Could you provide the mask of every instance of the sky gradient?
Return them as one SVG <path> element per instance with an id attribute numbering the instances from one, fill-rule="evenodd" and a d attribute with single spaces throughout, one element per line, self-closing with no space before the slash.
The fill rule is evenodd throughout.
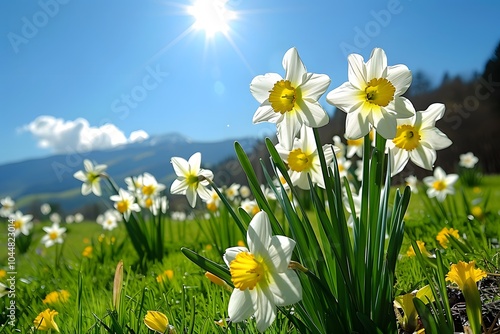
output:
<path id="1" fill-rule="evenodd" d="M 187 10 L 193 1 L 130 0 L 112 1 L 41 0 L 37 1 L 4 1 L 0 2 L 1 34 L 0 107 L 3 117 L 0 139 L 3 143 L 0 164 L 44 156 L 67 150 L 78 140 L 77 135 L 88 134 L 110 145 L 121 144 L 146 136 L 177 132 L 194 140 L 211 141 L 249 136 L 274 136 L 275 124 L 252 125 L 252 117 L 259 104 L 249 92 L 249 85 L 254 76 L 271 72 L 285 75 L 281 63 L 284 53 L 291 47 L 296 47 L 309 72 L 328 74 L 332 81 L 327 93 L 347 80 L 347 53 L 360 53 L 366 60 L 375 46 L 386 50 L 389 65 L 404 63 L 414 72 L 422 69 L 437 85 L 445 73 L 470 77 L 473 72 L 481 72 L 500 39 L 497 21 L 500 14 L 500 2 L 488 1 L 465 2 L 400 0 L 380 1 L 299 1 L 229 0 L 225 5 L 237 15 L 226 34 L 218 33 L 208 40 L 205 32 L 194 27 L 195 19 Z M 322 97 L 322 104 L 330 113 L 333 109 Z M 48 124 L 59 130 L 47 134 Z M 36 118 L 47 115 L 43 122 Z"/>

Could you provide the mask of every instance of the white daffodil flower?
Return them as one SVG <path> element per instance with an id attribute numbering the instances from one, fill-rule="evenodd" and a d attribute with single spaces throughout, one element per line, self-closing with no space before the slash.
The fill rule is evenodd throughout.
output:
<path id="1" fill-rule="evenodd" d="M 253 117 L 253 123 L 267 122 L 276 123 L 278 127 L 278 137 L 283 146 L 287 149 L 291 149 L 295 138 L 303 124 L 314 128 L 326 125 L 329 120 L 329 116 L 317 100 L 324 94 L 330 83 L 329 77 L 324 74 L 308 73 L 295 48 L 291 48 L 285 54 L 283 60 L 283 66 L 285 70 L 285 79 L 275 72 L 257 76 L 251 81 L 250 91 L 260 105 Z"/>
<path id="2" fill-rule="evenodd" d="M 281 158 L 288 164 L 289 170 L 289 175 L 293 185 L 297 186 L 302 189 L 309 189 L 309 183 L 306 175 L 309 174 L 313 183 L 318 184 L 321 188 L 325 188 L 323 175 L 312 128 L 304 126 L 300 132 L 300 138 L 295 138 L 294 144 L 291 150 L 288 150 L 281 142 L 275 146 Z M 334 151 L 339 151 L 339 149 L 329 144 L 323 146 L 323 149 L 327 165 L 332 162 Z"/>
<path id="3" fill-rule="evenodd" d="M 427 192 L 427 196 L 430 198 L 437 197 L 438 201 L 443 202 L 448 194 L 454 194 L 454 184 L 459 178 L 457 174 L 451 174 L 447 175 L 441 167 L 437 167 L 434 171 L 434 176 L 430 176 L 423 178 L 423 182 L 428 187 Z"/>
<path id="4" fill-rule="evenodd" d="M 53 225 L 49 227 L 44 227 L 42 228 L 47 234 L 41 238 L 41 243 L 45 243 L 44 244 L 46 248 L 50 247 L 57 243 L 62 244 L 63 242 L 63 235 L 66 231 L 66 228 L 61 227 L 60 228 L 58 223 L 53 223 Z"/>
<path id="5" fill-rule="evenodd" d="M 224 259 L 230 270 L 234 289 L 229 301 L 228 312 L 231 322 L 240 322 L 254 315 L 256 320 L 258 330 L 263 333 L 275 320 L 277 310 L 276 306 L 284 306 L 296 303 L 302 299 L 302 288 L 298 277 L 294 270 L 288 268 L 296 241 L 284 236 L 272 236 L 270 222 L 266 213 L 262 211 L 254 215 L 247 232 L 247 244 L 249 248 L 241 247 L 228 248 L 224 255 Z"/>
<path id="6" fill-rule="evenodd" d="M 472 152 L 468 152 L 468 153 L 460 155 L 460 160 L 459 164 L 461 167 L 470 168 L 474 168 L 474 167 L 479 160 Z"/>
<path id="7" fill-rule="evenodd" d="M 209 185 L 209 180 L 213 180 L 213 173 L 209 170 L 200 169 L 201 161 L 201 153 L 197 152 L 190 157 L 188 161 L 182 158 L 176 157 L 170 159 L 177 177 L 171 186 L 170 192 L 173 194 L 182 194 L 186 196 L 191 207 L 195 208 L 196 202 L 197 194 L 204 200 L 210 199 L 210 193 L 206 187 Z"/>
<path id="8" fill-rule="evenodd" d="M 405 181 L 406 185 L 409 186 L 412 193 L 418 193 L 418 185 L 417 187 L 418 180 L 416 176 L 412 175 L 407 177 L 406 176 Z"/>
<path id="9" fill-rule="evenodd" d="M 32 228 L 33 228 L 33 224 L 32 222 L 33 216 L 31 215 L 23 215 L 21 211 L 16 211 L 15 213 L 10 215 L 9 218 L 10 221 L 13 221 L 14 229 L 15 227 L 15 232 L 14 232 L 16 237 L 20 235 L 21 233 L 27 236 L 29 235 Z"/>
<path id="10" fill-rule="evenodd" d="M 387 58 L 385 52 L 379 48 L 375 48 L 372 52 L 369 60 L 365 63 L 363 57 L 357 54 L 348 55 L 348 81 L 327 94 L 327 102 L 333 105 L 347 113 L 346 126 L 346 139 L 357 139 L 369 134 L 371 124 L 381 136 L 387 139 L 393 139 L 396 134 L 396 119 L 412 117 L 415 112 L 414 108 L 410 101 L 402 96 L 410 86 L 412 79 L 411 71 L 404 65 L 387 66 Z"/>
<path id="11" fill-rule="evenodd" d="M 0 216 L 3 217 L 7 217 L 11 214 L 14 209 L 15 205 L 15 202 L 10 198 L 12 197 L 6 197 L 0 200 L 1 207 L 0 210 Z"/>
<path id="12" fill-rule="evenodd" d="M 392 177 L 402 171 L 406 164 L 410 160 L 418 166 L 431 171 L 436 160 L 436 150 L 440 150 L 450 146 L 452 142 L 445 134 L 435 127 L 435 122 L 443 117 L 445 110 L 444 104 L 436 103 L 431 105 L 424 111 L 420 111 L 410 118 L 397 120 L 397 127 L 395 139 L 386 142 L 386 146 L 392 154 L 393 158 L 391 162 Z"/>
<path id="13" fill-rule="evenodd" d="M 115 201 L 114 207 L 119 213 L 123 214 L 125 220 L 129 219 L 132 211 L 139 212 L 141 207 L 135 202 L 135 197 L 124 189 L 120 188 L 119 190 L 119 194 L 110 196 L 110 200 Z"/>
<path id="14" fill-rule="evenodd" d="M 73 176 L 77 179 L 83 182 L 81 190 L 83 196 L 90 194 L 92 192 L 97 196 L 101 196 L 101 189 L 100 184 L 101 174 L 106 170 L 107 166 L 103 164 L 94 166 L 90 160 L 84 159 L 84 165 L 85 171 L 77 171 Z"/>

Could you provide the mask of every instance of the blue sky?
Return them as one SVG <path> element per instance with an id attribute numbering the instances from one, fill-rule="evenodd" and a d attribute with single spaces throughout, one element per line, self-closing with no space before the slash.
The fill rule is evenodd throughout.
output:
<path id="1" fill-rule="evenodd" d="M 195 140 L 211 141 L 248 136 L 273 136 L 275 128 L 273 124 L 252 125 L 252 117 L 258 105 L 248 90 L 253 76 L 270 72 L 285 74 L 280 61 L 290 47 L 296 47 L 309 72 L 328 74 L 332 81 L 329 91 L 347 80 L 347 53 L 354 51 L 368 58 L 373 47 L 382 47 L 386 51 L 389 65 L 404 63 L 413 71 L 422 70 L 438 83 L 446 70 L 449 74 L 470 76 L 473 71 L 481 71 L 500 39 L 497 22 L 500 11 L 500 2 L 490 1 L 465 2 L 400 0 L 367 1 L 229 0 L 225 6 L 236 13 L 237 18 L 229 23 L 230 29 L 226 35 L 219 33 L 207 39 L 204 31 L 194 29 L 195 18 L 185 10 L 194 1 L 130 0 L 113 1 L 42 0 L 38 1 L 4 1 L 0 2 L 1 34 L 0 108 L 3 116 L 0 137 L 2 144 L 1 164 L 70 150 L 78 132 L 103 134 L 109 142 L 126 142 L 131 133 L 154 135 L 177 132 Z M 39 116 L 48 116 L 43 120 L 67 131 L 41 133 Z M 113 127 L 99 128 L 109 122 Z"/>

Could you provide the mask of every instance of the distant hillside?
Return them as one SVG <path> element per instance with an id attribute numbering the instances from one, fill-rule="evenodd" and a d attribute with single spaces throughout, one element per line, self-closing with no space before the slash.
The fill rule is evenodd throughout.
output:
<path id="1" fill-rule="evenodd" d="M 10 196 L 17 202 L 17 206 L 28 210 L 44 202 L 58 204 L 64 213 L 71 213 L 85 205 L 89 205 L 101 200 L 92 195 L 83 197 L 80 193 L 81 182 L 75 179 L 72 175 L 77 171 L 83 169 L 83 159 L 89 159 L 99 164 L 107 164 L 107 171 L 119 185 L 124 186 L 123 178 L 133 176 L 146 172 L 153 174 L 158 181 L 169 186 L 175 177 L 170 161 L 171 157 L 176 156 L 188 159 L 194 152 L 202 152 L 202 163 L 205 168 L 212 168 L 218 163 L 234 156 L 234 140 L 227 140 L 216 142 L 193 142 L 177 133 L 161 136 L 154 136 L 143 142 L 108 150 L 94 151 L 82 154 L 66 154 L 8 164 L 0 166 L 0 198 Z M 251 150 L 257 140 L 251 138 L 237 139 L 246 150 Z"/>

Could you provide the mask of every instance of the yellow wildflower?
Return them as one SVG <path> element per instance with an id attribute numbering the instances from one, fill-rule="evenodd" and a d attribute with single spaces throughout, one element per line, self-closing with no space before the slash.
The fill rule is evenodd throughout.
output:
<path id="1" fill-rule="evenodd" d="M 86 246 L 83 251 L 82 254 L 82 256 L 89 258 L 93 257 L 92 256 L 93 248 L 92 246 Z"/>
<path id="2" fill-rule="evenodd" d="M 67 301 L 68 300 L 70 295 L 68 291 L 64 290 L 59 290 L 61 291 L 55 291 L 48 293 L 43 301 L 44 304 L 50 304 L 63 303 Z"/>
<path id="3" fill-rule="evenodd" d="M 447 229 L 449 228 L 445 227 L 438 234 L 436 238 L 436 239 L 440 244 L 443 248 L 447 248 L 449 243 L 448 236 L 452 236 L 457 239 L 459 239 L 459 231 L 453 228 Z"/>
<path id="4" fill-rule="evenodd" d="M 421 254 L 425 256 L 431 256 L 431 255 L 427 250 L 425 247 L 425 242 L 418 240 L 416 242 L 418 247 Z M 407 254 L 408 257 L 412 257 L 417 255 L 416 254 L 413 248 L 413 246 L 410 246 L 406 254 Z"/>
<path id="5" fill-rule="evenodd" d="M 475 269 L 475 261 L 471 261 L 468 263 L 459 260 L 458 264 L 453 264 L 450 269 L 450 270 L 446 276 L 446 280 L 457 284 L 462 291 L 465 284 L 468 279 L 473 279 L 474 283 L 478 281 L 487 276 L 486 272 L 480 269 Z"/>
<path id="6" fill-rule="evenodd" d="M 58 326 L 53 318 L 59 313 L 55 310 L 50 310 L 48 307 L 47 309 L 40 313 L 35 319 L 33 323 L 36 330 L 45 331 L 47 331 L 53 329 L 57 332 L 59 332 L 59 330 Z"/>
<path id="7" fill-rule="evenodd" d="M 168 319 L 165 314 L 162 313 L 157 311 L 147 311 L 147 313 L 144 319 L 144 322 L 147 327 L 152 330 L 160 333 L 164 333 L 167 331 L 168 327 Z"/>

